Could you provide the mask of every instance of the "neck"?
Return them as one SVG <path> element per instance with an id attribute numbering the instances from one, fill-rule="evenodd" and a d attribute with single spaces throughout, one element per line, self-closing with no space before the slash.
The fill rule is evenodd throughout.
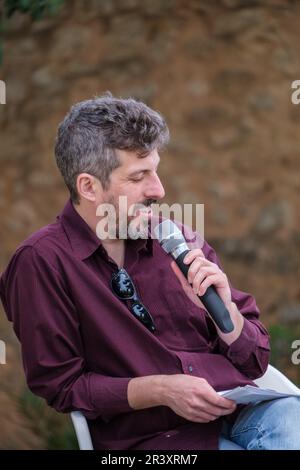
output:
<path id="1" fill-rule="evenodd" d="M 122 267 L 124 263 L 125 251 L 125 246 L 124 239 L 105 239 L 100 241 L 101 242 L 109 257 L 115 261 L 119 267 Z M 83 205 L 75 205 L 74 203 L 74 207 L 77 212 L 87 224 L 91 228 L 95 234 L 97 234 L 96 230 L 97 222 L 93 209 L 88 210 L 88 209 L 83 207 Z"/>
<path id="2" fill-rule="evenodd" d="M 120 268 L 124 266 L 125 254 L 125 245 L 124 240 L 120 239 L 116 239 L 114 240 L 102 240 L 102 244 L 107 253 L 109 257 L 113 259 L 118 266 Z"/>
<path id="3" fill-rule="evenodd" d="M 93 231 L 95 234 L 96 232 L 97 220 L 95 215 L 95 211 L 94 208 L 88 208 L 83 206 L 83 204 L 73 204 L 74 208 L 81 217 Z"/>

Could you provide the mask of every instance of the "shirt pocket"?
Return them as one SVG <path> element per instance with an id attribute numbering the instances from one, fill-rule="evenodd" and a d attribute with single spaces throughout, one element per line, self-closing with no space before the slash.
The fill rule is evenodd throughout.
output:
<path id="1" fill-rule="evenodd" d="M 178 279 L 170 266 L 164 266 L 164 269 L 158 269 L 157 276 L 148 283 L 148 288 L 143 290 L 144 294 L 148 294 L 143 297 L 150 307 L 149 310 L 153 317 L 157 328 L 157 336 L 169 347 L 173 349 L 192 351 L 208 351 L 209 333 L 207 322 L 207 315 L 206 311 L 200 308 L 191 301 L 185 293 Z M 151 299 L 148 295 L 150 289 L 152 293 Z M 137 286 L 138 293 L 141 286 Z"/>
<path id="2" fill-rule="evenodd" d="M 178 336 L 180 335 L 185 345 L 185 350 L 196 351 L 208 351 L 209 333 L 207 323 L 207 312 L 198 306 L 185 294 L 179 281 L 178 284 L 173 287 L 165 294 L 165 299 L 168 304 L 172 314 L 175 329 Z"/>

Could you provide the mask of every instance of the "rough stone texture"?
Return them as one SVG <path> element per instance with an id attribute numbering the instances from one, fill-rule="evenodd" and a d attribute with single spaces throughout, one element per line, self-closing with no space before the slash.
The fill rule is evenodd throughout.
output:
<path id="1" fill-rule="evenodd" d="M 108 90 L 119 96 L 135 96 L 166 115 L 171 131 L 171 142 L 167 151 L 163 153 L 160 174 L 166 189 L 166 202 L 205 203 L 205 236 L 217 249 L 227 273 L 235 285 L 254 293 L 261 308 L 263 321 L 268 325 L 281 321 L 297 321 L 300 297 L 299 277 L 300 257 L 300 219 L 297 215 L 300 184 L 299 133 L 300 107 L 291 103 L 291 81 L 300 79 L 299 42 L 300 2 L 284 0 L 255 1 L 247 0 L 200 1 L 194 0 L 152 0 L 140 2 L 134 0 L 68 1 L 58 16 L 33 23 L 22 15 L 13 16 L 6 25 L 4 62 L 0 74 L 7 84 L 7 104 L 0 107 L 1 140 L 0 153 L 1 176 L 0 187 L 1 246 L 0 261 L 2 268 L 19 242 L 36 229 L 52 220 L 65 202 L 67 192 L 53 161 L 53 144 L 57 126 L 73 102 L 94 96 Z M 7 365 L 0 368 L 13 382 L 18 384 L 17 371 Z M 0 322 L 2 340 L 9 334 L 3 316 Z M 0 425 L 0 448 L 6 441 L 4 426 Z M 0 422 L 6 423 L 3 409 L 1 405 Z M 11 421 L 10 426 L 18 429 L 18 419 Z M 30 444 L 38 449 L 40 444 L 33 438 Z M 26 448 L 28 442 L 13 444 L 20 448 Z M 1 381 L 0 388 L 2 398 L 6 394 Z M 283 299 L 290 307 L 284 308 Z"/>

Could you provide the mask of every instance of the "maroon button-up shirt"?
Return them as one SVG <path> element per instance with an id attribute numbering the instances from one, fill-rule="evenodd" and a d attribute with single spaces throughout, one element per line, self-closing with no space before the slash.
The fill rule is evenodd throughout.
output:
<path id="1" fill-rule="evenodd" d="M 87 417 L 95 449 L 217 449 L 221 419 L 206 424 L 190 422 L 175 414 L 170 408 L 162 406 L 137 411 L 128 406 L 127 387 L 130 378 L 158 374 L 174 374 L 183 373 L 205 378 L 217 391 L 251 383 L 266 370 L 269 357 L 269 336 L 258 319 L 259 314 L 254 298 L 250 295 L 232 288 L 232 300 L 246 319 L 240 337 L 228 347 L 218 336 L 212 322 L 205 311 L 196 306 L 186 295 L 171 267 L 171 257 L 163 251 L 157 240 L 127 240 L 124 266 L 132 278 L 140 298 L 153 316 L 157 329 L 154 334 L 146 329 L 133 315 L 124 302 L 115 297 L 110 288 L 111 275 L 119 268 L 108 256 L 99 239 L 76 211 L 69 201 L 55 222 L 37 231 L 19 246 L 0 280 L 0 294 L 8 319 L 13 322 L 15 332 L 21 343 L 24 367 L 28 385 L 32 391 L 46 400 L 50 406 L 61 412 L 80 410 Z M 214 250 L 205 241 L 202 249 L 208 259 L 218 264 Z"/>

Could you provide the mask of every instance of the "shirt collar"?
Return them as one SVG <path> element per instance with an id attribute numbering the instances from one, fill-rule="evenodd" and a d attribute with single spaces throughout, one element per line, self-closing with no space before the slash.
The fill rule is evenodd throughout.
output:
<path id="1" fill-rule="evenodd" d="M 74 251 L 82 261 L 90 256 L 103 244 L 99 238 L 75 209 L 71 200 L 69 199 L 62 211 L 56 218 L 60 221 Z M 153 240 L 150 238 L 147 239 L 127 240 L 128 245 L 137 251 L 144 250 L 152 255 L 153 253 Z"/>

